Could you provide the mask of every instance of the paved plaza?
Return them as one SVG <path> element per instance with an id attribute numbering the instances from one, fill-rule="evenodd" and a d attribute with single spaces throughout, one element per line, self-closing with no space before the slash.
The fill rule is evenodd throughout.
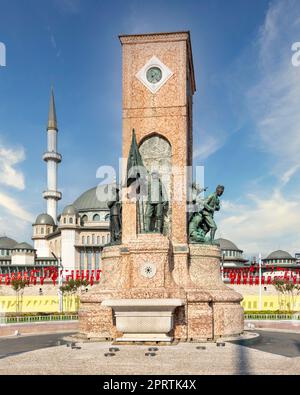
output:
<path id="1" fill-rule="evenodd" d="M 255 341 L 251 341 L 247 346 L 226 342 L 225 347 L 217 347 L 215 343 L 200 344 L 206 348 L 198 350 L 199 343 L 179 343 L 178 345 L 157 347 L 156 356 L 145 356 L 149 346 L 128 345 L 118 346 L 119 350 L 115 352 L 115 356 L 105 357 L 111 346 L 109 342 L 89 343 L 76 344 L 81 348 L 73 349 L 62 340 L 65 334 L 56 334 L 37 336 L 15 337 L 0 339 L 0 374 L 36 374 L 40 375 L 55 374 L 124 374 L 128 375 L 145 374 L 169 374 L 173 375 L 188 374 L 279 374 L 300 374 L 300 334 L 259 331 L 260 337 Z"/>

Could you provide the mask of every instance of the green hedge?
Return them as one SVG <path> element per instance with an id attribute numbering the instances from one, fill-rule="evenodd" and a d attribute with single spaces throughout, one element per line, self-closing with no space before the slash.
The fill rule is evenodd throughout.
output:
<path id="1" fill-rule="evenodd" d="M 27 312 L 21 313 L 23 312 L 18 313 L 14 312 L 15 313 L 9 312 L 11 313 L 4 313 L 4 316 L 7 317 L 16 317 L 14 316 L 25 317 L 43 316 L 68 315 L 74 315 L 78 314 L 74 312 L 61 312 L 63 313 L 57 312 L 35 312 L 29 313 L 31 312 Z"/>
<path id="2" fill-rule="evenodd" d="M 293 311 L 277 310 L 253 310 L 247 311 L 249 310 L 244 310 L 244 314 L 292 314 L 297 313 L 297 311 Z"/>

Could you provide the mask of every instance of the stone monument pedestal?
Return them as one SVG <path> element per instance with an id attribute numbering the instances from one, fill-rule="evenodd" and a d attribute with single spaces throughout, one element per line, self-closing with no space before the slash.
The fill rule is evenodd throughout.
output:
<path id="1" fill-rule="evenodd" d="M 244 324 L 244 316 L 243 309 L 240 304 L 242 296 L 223 284 L 220 273 L 220 249 L 217 245 L 199 244 L 189 244 L 189 272 L 191 280 L 195 284 L 195 288 L 186 288 L 188 312 L 187 311 L 188 321 L 188 339 L 202 339 L 206 340 L 229 336 L 238 335 L 243 332 Z"/>
<path id="2" fill-rule="evenodd" d="M 140 234 L 135 241 L 125 245 L 109 246 L 104 248 L 102 260 L 103 270 L 103 276 L 101 282 L 81 298 L 81 306 L 79 314 L 80 324 L 80 332 L 89 338 L 112 339 L 128 341 L 169 341 L 173 339 L 184 341 L 197 340 L 206 341 L 228 336 L 238 335 L 243 332 L 243 309 L 240 304 L 242 296 L 224 285 L 220 275 L 220 250 L 218 246 L 203 244 L 190 244 L 188 250 L 188 263 L 187 267 L 189 280 L 184 287 L 175 283 L 171 271 L 173 255 L 169 240 L 160 234 Z"/>

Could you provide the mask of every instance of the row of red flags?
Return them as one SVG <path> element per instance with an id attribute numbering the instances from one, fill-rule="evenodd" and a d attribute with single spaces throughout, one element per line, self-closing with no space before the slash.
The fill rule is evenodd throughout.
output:
<path id="1" fill-rule="evenodd" d="M 244 285 L 248 285 L 246 284 L 253 285 L 259 285 L 259 276 L 251 276 L 247 277 L 238 276 L 234 277 L 230 277 L 230 282 L 231 284 Z M 271 276 L 262 276 L 261 279 L 261 284 L 264 285 L 271 285 L 275 279 L 279 279 L 284 280 L 287 282 L 292 282 L 295 284 L 300 284 L 300 277 L 290 276 L 285 277 L 283 276 L 276 276 L 272 278 Z"/>
<path id="2" fill-rule="evenodd" d="M 223 268 L 223 273 L 227 272 L 248 273 L 258 272 L 259 271 L 259 267 L 257 266 L 250 266 L 252 267 L 244 268 Z M 273 273 L 276 271 L 285 272 L 292 272 L 297 274 L 298 275 L 300 274 L 300 270 L 298 267 L 297 269 L 285 268 L 277 266 L 276 267 L 272 266 L 266 267 L 268 266 L 263 266 L 262 269 L 263 271 L 267 271 Z"/>
<path id="3" fill-rule="evenodd" d="M 254 275 L 254 270 L 251 270 L 251 268 L 245 268 L 247 269 L 242 268 L 234 269 L 227 268 L 223 270 L 223 277 L 229 278 L 231 284 L 240 284 L 247 285 L 245 284 L 254 285 L 259 285 L 259 275 Z M 276 276 L 264 275 L 261 276 L 261 284 L 263 285 L 267 284 L 270 285 L 276 279 L 281 279 L 287 282 L 292 282 L 295 284 L 300 284 L 300 269 L 292 270 L 288 268 L 283 268 L 277 267 L 275 271 L 283 273 L 283 275 Z M 275 273 L 273 269 L 271 273 Z"/>
<path id="4" fill-rule="evenodd" d="M 40 285 L 43 285 L 46 279 L 50 279 L 55 286 L 58 281 L 59 275 L 62 275 L 63 271 L 58 272 L 57 268 L 50 267 L 48 268 L 44 268 L 44 276 L 37 277 L 37 273 L 41 271 L 36 269 L 32 270 L 29 272 L 22 272 L 7 274 L 4 275 L 0 273 L 0 285 L 4 279 L 4 285 L 10 285 L 13 280 L 23 280 L 27 281 L 31 284 L 35 285 L 39 282 Z M 91 286 L 95 282 L 99 282 L 102 270 L 71 270 L 69 275 L 67 270 L 65 270 L 63 282 L 68 282 L 69 279 L 76 279 L 87 280 Z"/>

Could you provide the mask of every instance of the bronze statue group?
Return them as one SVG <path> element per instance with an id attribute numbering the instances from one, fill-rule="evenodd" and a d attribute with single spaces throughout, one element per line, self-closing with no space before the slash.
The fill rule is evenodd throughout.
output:
<path id="1" fill-rule="evenodd" d="M 134 130 L 133 129 L 132 140 L 127 165 L 127 177 L 125 186 L 127 189 L 129 198 L 135 198 L 137 206 L 137 214 L 138 232 L 151 233 L 163 233 L 164 225 L 164 219 L 167 214 L 169 205 L 167 194 L 159 175 L 158 171 L 153 171 L 149 173 L 145 168 L 138 147 Z M 192 196 L 191 200 L 192 211 L 189 216 L 188 225 L 189 242 L 194 243 L 206 243 L 215 244 L 215 235 L 217 228 L 214 218 L 214 213 L 220 210 L 220 198 L 224 191 L 224 186 L 218 185 L 214 193 L 210 194 L 206 199 L 199 200 L 200 193 L 207 189 L 200 189 L 194 182 L 192 185 Z M 115 184 L 114 191 L 114 199 L 107 202 L 110 212 L 110 244 L 120 244 L 122 239 L 122 207 L 119 187 Z"/>

